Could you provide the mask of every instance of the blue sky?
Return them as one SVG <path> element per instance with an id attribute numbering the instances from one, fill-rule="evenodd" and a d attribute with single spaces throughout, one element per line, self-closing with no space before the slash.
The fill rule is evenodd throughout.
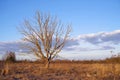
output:
<path id="1" fill-rule="evenodd" d="M 112 31 L 120 28 L 120 1 L 118 0 L 1 0 L 0 3 L 0 11 L 1 9 L 0 22 L 1 26 L 0 27 L 0 41 L 8 41 L 17 40 L 21 37 L 17 29 L 15 28 L 18 26 L 22 23 L 25 18 L 33 18 L 35 14 L 36 10 L 47 13 L 51 13 L 52 15 L 59 16 L 57 17 L 63 21 L 61 22 L 68 23 L 72 23 L 73 29 L 73 35 L 77 35 L 82 34 L 91 33 L 103 31 Z"/>
<path id="2" fill-rule="evenodd" d="M 20 26 L 23 23 L 24 19 L 30 19 L 34 18 L 35 14 L 35 13 L 38 9 L 41 12 L 46 13 L 50 13 L 50 14 L 58 17 L 64 23 L 72 23 L 73 32 L 72 33 L 72 37 L 73 37 L 77 38 L 73 41 L 84 40 L 84 42 L 79 42 L 79 47 L 77 46 L 80 50 L 84 48 L 88 48 L 88 46 L 93 46 L 93 48 L 99 45 L 100 49 L 90 53 L 96 53 L 96 52 L 100 53 L 102 51 L 106 52 L 106 50 L 100 50 L 107 45 L 111 45 L 106 47 L 109 48 L 107 52 L 113 49 L 112 47 L 116 48 L 115 52 L 119 52 L 119 41 L 118 42 L 120 36 L 118 36 L 120 28 L 120 0 L 0 0 L 0 25 L 0 42 L 4 42 L 15 41 L 20 40 L 22 36 L 21 35 L 18 31 L 16 27 Z M 101 42 L 96 40 L 99 37 L 101 41 L 102 40 Z M 86 41 L 85 46 L 83 47 L 81 47 L 85 44 L 82 44 Z M 72 51 L 78 53 L 80 52 L 78 51 Z M 106 38 L 104 37 L 104 38 L 100 36 L 105 36 L 106 36 Z M 110 39 L 111 40 L 107 40 L 107 37 Z M 114 44 L 116 41 L 118 44 Z M 71 48 L 75 47 L 76 49 L 76 46 L 74 46 Z M 101 33 L 102 31 L 103 33 L 103 34 Z M 113 34 L 112 35 L 112 36 L 109 35 Z M 85 51 L 81 52 L 84 53 L 84 52 Z M 87 53 L 86 50 L 85 53 Z M 114 42 L 112 43 L 109 42 Z M 92 38 L 91 36 L 92 34 Z"/>

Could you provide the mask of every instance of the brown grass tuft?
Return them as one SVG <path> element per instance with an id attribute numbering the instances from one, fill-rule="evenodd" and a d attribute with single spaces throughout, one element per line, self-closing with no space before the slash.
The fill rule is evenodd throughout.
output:
<path id="1" fill-rule="evenodd" d="M 6 75 L 1 77 L 7 80 L 7 79 L 10 80 L 114 80 L 114 79 L 116 80 L 120 80 L 120 64 L 118 63 L 98 63 L 100 62 L 96 63 L 97 62 L 93 63 L 89 63 L 74 61 L 75 62 L 71 61 L 57 61 L 51 62 L 50 68 L 48 69 L 44 68 L 44 64 L 43 63 L 35 62 L 30 62 L 26 61 L 24 62 L 20 61 L 20 62 L 11 63 L 7 65 L 5 65 L 7 66 L 2 68 L 5 68 L 6 72 L 5 73 Z M 3 69 L 1 68 L 0 68 L 1 71 Z M 8 70 L 8 72 L 6 71 Z M 7 75 L 6 73 L 7 72 Z"/>

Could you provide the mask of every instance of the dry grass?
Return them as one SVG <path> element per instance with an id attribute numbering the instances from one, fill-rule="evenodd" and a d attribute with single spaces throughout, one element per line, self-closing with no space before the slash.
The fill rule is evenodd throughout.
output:
<path id="1" fill-rule="evenodd" d="M 77 62 L 73 62 L 67 61 L 69 62 L 52 62 L 49 69 L 45 69 L 44 66 L 44 64 L 37 62 L 23 62 L 9 63 L 8 65 L 9 69 L 9 73 L 4 75 L 2 75 L 0 76 L 0 80 L 120 80 L 120 64 L 118 63 L 113 63 L 115 64 L 109 63 L 85 63 Z M 0 70 L 2 69 L 1 67 Z"/>

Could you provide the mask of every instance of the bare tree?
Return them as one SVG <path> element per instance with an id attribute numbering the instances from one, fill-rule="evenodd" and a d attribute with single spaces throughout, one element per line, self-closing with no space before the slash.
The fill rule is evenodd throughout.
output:
<path id="1" fill-rule="evenodd" d="M 56 55 L 61 51 L 64 46 L 66 42 L 69 37 L 69 35 L 71 31 L 71 26 L 69 25 L 64 25 L 55 17 L 51 17 L 49 14 L 45 15 L 47 14 L 42 14 L 39 12 L 37 12 L 35 18 L 35 20 L 31 22 L 30 20 L 25 20 L 24 22 L 24 26 L 20 28 L 20 31 L 24 36 L 23 40 L 28 42 L 31 44 L 26 47 L 33 52 L 37 57 L 43 61 L 45 61 L 46 65 L 46 68 L 49 68 L 50 61 L 53 60 Z"/>

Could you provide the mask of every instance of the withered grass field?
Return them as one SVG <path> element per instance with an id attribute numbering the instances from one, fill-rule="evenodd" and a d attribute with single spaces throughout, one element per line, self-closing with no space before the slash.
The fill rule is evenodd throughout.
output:
<path id="1" fill-rule="evenodd" d="M 93 63 L 77 61 L 60 61 L 52 62 L 49 69 L 45 69 L 43 64 L 39 62 L 30 62 L 20 61 L 22 62 L 8 63 L 6 68 L 6 66 L 4 66 L 4 69 L 10 70 L 4 75 L 1 75 L 0 78 L 0 80 L 120 80 L 120 64 L 118 63 L 98 63 L 93 62 Z M 3 68 L 1 63 L 0 72 Z"/>

